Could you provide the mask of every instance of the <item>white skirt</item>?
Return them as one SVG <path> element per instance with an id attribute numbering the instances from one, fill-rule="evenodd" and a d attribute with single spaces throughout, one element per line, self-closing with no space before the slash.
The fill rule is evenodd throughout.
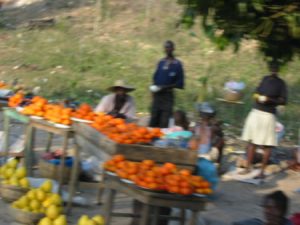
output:
<path id="1" fill-rule="evenodd" d="M 249 114 L 248 113 L 242 135 L 242 140 L 250 142 L 257 145 L 270 146 L 276 146 L 278 145 L 276 135 L 275 127 L 276 123 L 276 119 L 274 114 L 254 109 L 253 108 Z"/>

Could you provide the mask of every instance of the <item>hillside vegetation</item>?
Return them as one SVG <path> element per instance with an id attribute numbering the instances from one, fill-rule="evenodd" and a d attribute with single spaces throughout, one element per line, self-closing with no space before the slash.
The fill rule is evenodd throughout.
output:
<path id="1" fill-rule="evenodd" d="M 17 9 L 11 10 L 4 10 L 0 12 L 0 23 L 2 27 L 0 31 L 0 78 L 10 82 L 16 78 L 22 83 L 31 88 L 38 86 L 42 87 L 42 95 L 54 99 L 73 98 L 95 104 L 103 94 L 107 93 L 106 88 L 112 84 L 115 79 L 124 79 L 137 88 L 133 94 L 136 99 L 138 110 L 142 112 L 148 112 L 151 99 L 148 89 L 157 61 L 163 56 L 162 43 L 167 39 L 173 40 L 177 44 L 176 55 L 184 64 L 186 75 L 186 88 L 182 91 L 177 91 L 177 98 L 176 107 L 189 111 L 193 111 L 196 100 L 203 90 L 201 80 L 208 80 L 207 93 L 206 99 L 214 103 L 220 112 L 219 116 L 227 123 L 235 125 L 240 129 L 244 118 L 251 106 L 251 95 L 253 90 L 262 76 L 267 74 L 267 69 L 262 57 L 257 51 L 255 42 L 245 41 L 240 51 L 236 54 L 230 49 L 222 52 L 218 51 L 201 32 L 199 25 L 195 25 L 191 30 L 177 25 L 181 15 L 181 7 L 173 0 L 107 0 L 108 4 L 105 10 L 105 18 L 99 2 L 83 1 L 79 2 L 41 2 Z M 286 124 L 291 137 L 295 140 L 299 126 L 298 118 L 300 92 L 298 88 L 300 84 L 300 78 L 297 74 L 300 68 L 299 59 L 296 60 L 281 70 L 282 77 L 288 82 L 290 102 L 284 115 L 279 118 Z M 241 80 L 247 84 L 243 105 L 228 105 L 217 100 L 221 96 L 224 83 L 229 80 Z M 47 16 L 56 18 L 56 23 L 53 27 L 42 29 L 29 29 L 25 26 L 29 19 L 43 18 Z"/>

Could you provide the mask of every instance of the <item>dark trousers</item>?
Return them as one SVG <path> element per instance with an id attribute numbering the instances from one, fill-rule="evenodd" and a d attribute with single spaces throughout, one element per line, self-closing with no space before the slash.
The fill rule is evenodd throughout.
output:
<path id="1" fill-rule="evenodd" d="M 139 202 L 135 200 L 133 202 L 133 213 L 136 214 L 140 215 L 142 211 L 142 203 Z M 159 215 L 170 215 L 171 211 L 171 209 L 170 208 L 162 207 L 159 210 Z M 158 225 L 168 225 L 168 220 L 166 219 L 159 219 Z M 140 219 L 136 218 L 134 218 L 131 223 L 130 225 L 139 225 Z M 146 223 L 150 225 L 150 220 L 149 223 Z"/>
<path id="2" fill-rule="evenodd" d="M 149 126 L 152 127 L 167 128 L 169 124 L 169 120 L 172 116 L 173 111 L 174 99 L 174 95 L 172 90 L 169 90 L 160 92 L 153 94 L 153 99 L 151 111 L 151 116 Z"/>

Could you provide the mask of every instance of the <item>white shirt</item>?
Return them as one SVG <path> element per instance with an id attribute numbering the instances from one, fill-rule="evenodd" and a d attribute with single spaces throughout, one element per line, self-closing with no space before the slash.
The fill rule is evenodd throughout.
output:
<path id="1" fill-rule="evenodd" d="M 111 94 L 104 96 L 96 107 L 95 110 L 95 112 L 101 112 L 108 113 L 112 111 L 114 109 L 115 99 L 116 94 L 114 93 L 112 94 Z M 124 114 L 127 118 L 131 119 L 135 119 L 136 117 L 136 110 L 135 103 L 133 97 L 132 97 L 128 95 L 128 98 L 126 102 L 123 106 L 119 113 Z"/>

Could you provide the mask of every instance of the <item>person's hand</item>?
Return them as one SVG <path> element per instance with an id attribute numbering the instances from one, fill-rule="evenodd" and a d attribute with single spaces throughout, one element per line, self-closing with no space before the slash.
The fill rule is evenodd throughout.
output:
<path id="1" fill-rule="evenodd" d="M 161 90 L 161 87 L 160 87 L 156 85 L 151 85 L 149 88 L 151 92 L 155 93 Z"/>
<path id="2" fill-rule="evenodd" d="M 260 103 L 265 103 L 267 100 L 268 99 L 267 96 L 261 95 L 257 98 L 257 101 Z"/>

